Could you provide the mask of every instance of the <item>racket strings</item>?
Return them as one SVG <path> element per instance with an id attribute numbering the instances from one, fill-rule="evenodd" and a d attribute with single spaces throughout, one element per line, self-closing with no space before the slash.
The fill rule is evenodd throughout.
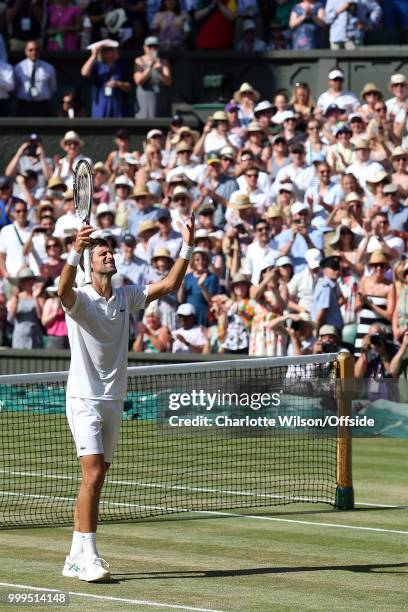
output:
<path id="1" fill-rule="evenodd" d="M 87 165 L 79 163 L 75 175 L 75 183 L 74 187 L 76 211 L 82 222 L 88 222 L 90 214 L 90 205 L 92 201 L 92 189 L 91 178 Z"/>

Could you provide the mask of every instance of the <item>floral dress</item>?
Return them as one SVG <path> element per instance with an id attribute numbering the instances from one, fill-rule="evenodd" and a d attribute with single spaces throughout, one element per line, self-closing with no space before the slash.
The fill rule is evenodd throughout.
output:
<path id="1" fill-rule="evenodd" d="M 238 303 L 234 303 L 228 311 L 228 324 L 224 335 L 224 330 L 220 333 L 221 337 L 224 336 L 222 346 L 223 350 L 238 352 L 248 351 L 249 345 L 249 336 L 252 322 L 255 312 L 256 304 L 254 300 L 247 298 Z"/>
<path id="2" fill-rule="evenodd" d="M 286 355 L 287 349 L 287 336 L 271 327 L 271 324 L 279 314 L 277 307 L 272 305 L 265 301 L 255 304 L 255 313 L 252 322 L 249 347 L 249 355 L 254 356 L 281 356 Z"/>
<path id="3" fill-rule="evenodd" d="M 307 19 L 300 24 L 297 28 L 293 29 L 292 40 L 292 49 L 313 49 L 321 47 L 322 41 L 321 30 L 323 29 L 317 25 L 312 19 Z M 323 8 L 323 4 L 320 2 L 316 2 L 312 9 L 313 16 L 317 16 L 319 10 Z M 304 10 L 298 3 L 293 9 L 293 10 L 297 16 L 304 15 Z"/>

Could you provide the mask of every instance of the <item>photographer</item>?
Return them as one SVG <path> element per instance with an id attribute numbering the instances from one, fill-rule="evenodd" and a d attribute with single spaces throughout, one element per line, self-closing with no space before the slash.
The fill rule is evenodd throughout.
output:
<path id="1" fill-rule="evenodd" d="M 46 157 L 45 150 L 41 138 L 38 134 L 33 133 L 28 136 L 26 141 L 22 143 L 6 168 L 5 173 L 6 177 L 13 177 L 17 174 L 21 174 L 28 170 L 36 171 L 38 181 L 37 186 L 40 188 L 45 188 L 52 174 L 52 161 Z"/>
<path id="2" fill-rule="evenodd" d="M 327 24 L 330 25 L 330 43 L 331 49 L 337 50 L 342 49 L 355 49 L 356 46 L 360 46 L 364 41 L 364 31 L 371 30 L 378 26 L 382 15 L 382 10 L 376 0 L 353 0 L 349 1 L 339 0 L 328 0 L 325 9 L 325 19 Z"/>
<path id="3" fill-rule="evenodd" d="M 336 327 L 333 325 L 329 325 L 325 324 L 320 327 L 318 338 L 313 346 L 313 354 L 322 354 L 337 353 L 340 348 L 340 339 Z"/>
<path id="4" fill-rule="evenodd" d="M 364 337 L 360 355 L 355 364 L 354 371 L 355 378 L 366 378 L 371 379 L 368 388 L 369 393 L 375 397 L 380 397 L 384 399 L 390 399 L 390 395 L 389 390 L 382 381 L 387 378 L 393 378 L 391 363 L 397 352 L 397 348 L 391 343 L 387 341 L 385 328 L 380 323 L 375 323 L 369 327 L 369 333 Z"/>

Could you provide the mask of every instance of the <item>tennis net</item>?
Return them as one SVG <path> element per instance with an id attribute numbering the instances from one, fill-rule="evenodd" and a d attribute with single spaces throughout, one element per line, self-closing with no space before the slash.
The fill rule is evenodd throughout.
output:
<path id="1" fill-rule="evenodd" d="M 252 359 L 204 363 L 128 368 L 128 393 L 124 406 L 122 426 L 118 447 L 104 486 L 100 504 L 100 522 L 130 520 L 162 514 L 186 511 L 217 511 L 236 508 L 252 508 L 297 502 L 323 502 L 335 505 L 338 486 L 338 443 L 336 427 L 319 429 L 294 425 L 279 427 L 261 426 L 255 419 L 262 416 L 272 419 L 279 415 L 311 417 L 337 414 L 336 379 L 339 369 L 336 355 L 315 355 L 311 357 Z M 0 527 L 71 524 L 80 477 L 79 465 L 65 414 L 66 372 L 0 376 Z M 262 393 L 266 397 L 279 397 L 279 405 L 259 406 Z M 211 418 L 212 425 L 195 421 L 191 427 L 182 419 Z"/>

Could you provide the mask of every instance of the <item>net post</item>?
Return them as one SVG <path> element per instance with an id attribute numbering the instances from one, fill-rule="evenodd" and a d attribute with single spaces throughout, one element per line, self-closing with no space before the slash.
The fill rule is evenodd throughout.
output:
<path id="1" fill-rule="evenodd" d="M 337 485 L 336 492 L 335 507 L 340 510 L 349 510 L 354 509 L 354 493 L 352 477 L 352 432 L 350 426 L 342 424 L 340 420 L 337 430 Z M 354 377 L 354 357 L 349 353 L 344 352 L 339 355 L 338 359 L 339 377 L 338 386 L 339 392 L 337 396 L 337 409 L 338 417 L 351 417 L 351 409 L 350 382 Z"/>

